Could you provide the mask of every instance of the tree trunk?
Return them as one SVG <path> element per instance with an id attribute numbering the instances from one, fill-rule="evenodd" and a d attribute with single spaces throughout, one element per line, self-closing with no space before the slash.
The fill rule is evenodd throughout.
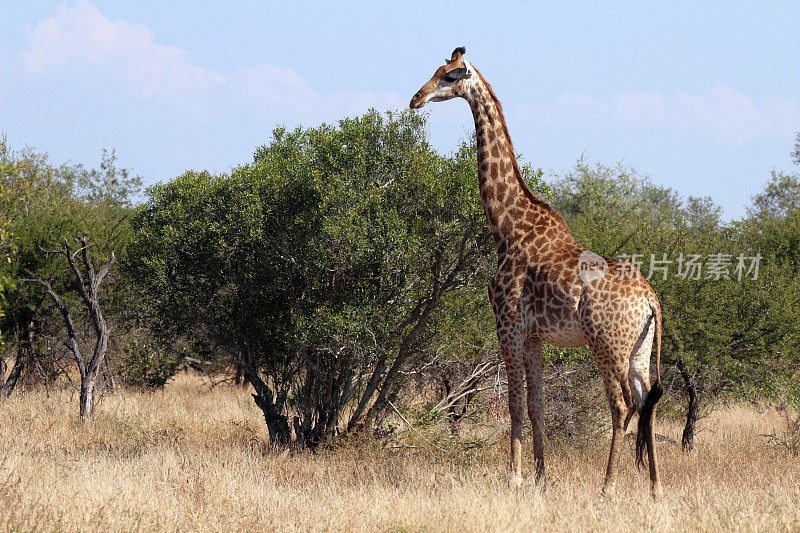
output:
<path id="1" fill-rule="evenodd" d="M 367 407 L 373 396 L 378 389 L 381 379 L 386 368 L 386 363 L 387 355 L 385 352 L 380 354 L 379 358 L 374 368 L 373 372 L 369 381 L 354 412 L 351 416 L 347 426 L 347 432 L 351 432 L 356 430 L 361 422 L 361 418 L 366 411 Z"/>
<path id="2" fill-rule="evenodd" d="M 383 381 L 382 387 L 376 401 L 368 411 L 363 422 L 363 428 L 367 431 L 372 431 L 386 415 L 390 401 L 396 396 L 398 391 L 394 388 L 395 382 L 400 370 L 412 353 L 412 349 L 405 349 L 406 343 L 404 343 L 404 347 L 401 347 L 400 351 L 392 366 Z"/>
<path id="3" fill-rule="evenodd" d="M 263 380 L 259 374 L 249 348 L 245 347 L 241 350 L 239 355 L 242 365 L 244 377 L 253 387 L 256 393 L 252 395 L 257 406 L 261 409 L 264 416 L 271 442 L 283 446 L 288 445 L 291 440 L 291 429 L 289 425 L 288 417 L 282 414 L 283 408 L 288 391 L 281 391 L 275 394 Z"/>
<path id="4" fill-rule="evenodd" d="M 371 431 L 384 415 L 388 406 L 390 393 L 397 377 L 402 367 L 414 351 L 413 344 L 419 335 L 427 325 L 434 309 L 436 308 L 440 300 L 442 293 L 441 286 L 437 282 L 434 286 L 432 294 L 413 327 L 402 340 L 397 356 L 382 382 L 379 395 L 375 402 L 367 412 L 363 425 L 364 430 Z"/>
<path id="5" fill-rule="evenodd" d="M 236 361 L 235 364 L 234 385 L 235 384 L 242 387 L 246 387 L 249 383 L 245 376 L 245 371 L 243 366 L 240 361 Z"/>
<path id="6" fill-rule="evenodd" d="M 433 312 L 438 306 L 443 295 L 458 284 L 458 276 L 462 274 L 465 267 L 468 253 L 466 244 L 469 232 L 464 234 L 462 250 L 456 262 L 445 276 L 443 276 L 443 257 L 441 249 L 434 250 L 435 259 L 431 265 L 433 278 L 429 294 L 420 299 L 412 312 L 395 331 L 395 336 L 402 337 L 395 360 L 384 377 L 387 361 L 386 353 L 382 354 L 358 405 L 347 426 L 347 432 L 350 433 L 362 430 L 371 431 L 377 421 L 383 417 L 390 401 L 390 395 L 401 367 L 415 350 L 413 346 L 417 338 L 427 325 Z M 367 406 L 376 392 L 380 393 L 370 409 L 366 410 Z M 394 390 L 395 396 L 398 390 Z"/>
<path id="7" fill-rule="evenodd" d="M 693 441 L 698 412 L 698 405 L 699 401 L 698 396 L 696 382 L 694 378 L 688 371 L 682 359 L 678 359 L 677 365 L 685 384 L 685 388 L 688 398 L 688 404 L 685 427 L 682 436 L 682 447 L 685 452 L 691 451 L 693 447 Z"/>
<path id="8" fill-rule="evenodd" d="M 96 376 L 87 375 L 81 378 L 80 403 L 79 408 L 81 420 L 87 423 L 91 423 L 93 419 L 94 395 L 96 380 Z"/>
<path id="9" fill-rule="evenodd" d="M 103 369 L 105 373 L 105 378 L 107 381 L 107 386 L 112 392 L 116 392 L 116 381 L 112 370 L 108 362 L 108 358 L 104 358 L 103 363 Z"/>
<path id="10" fill-rule="evenodd" d="M 271 442 L 277 444 L 285 446 L 291 442 L 291 432 L 287 416 L 280 413 L 283 411 L 276 408 L 276 404 L 271 401 L 273 394 L 259 378 L 258 381 L 265 387 L 256 387 L 255 383 L 248 379 L 257 391 L 261 388 L 261 392 L 252 395 L 257 406 L 261 409 L 264 416 Z"/>
<path id="11" fill-rule="evenodd" d="M 15 363 L 10 372 L 8 378 L 2 386 L 0 394 L 5 398 L 10 397 L 25 366 L 25 353 L 21 348 L 17 354 Z"/>

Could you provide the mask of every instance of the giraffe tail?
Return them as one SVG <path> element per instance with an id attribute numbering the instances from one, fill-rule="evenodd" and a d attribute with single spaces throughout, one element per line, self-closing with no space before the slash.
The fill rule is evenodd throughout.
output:
<path id="1" fill-rule="evenodd" d="M 647 447 L 654 445 L 654 441 L 652 437 L 652 422 L 657 402 L 663 394 L 663 389 L 660 384 L 660 358 L 662 326 L 662 318 L 659 303 L 651 303 L 651 309 L 652 315 L 655 319 L 655 325 L 656 369 L 656 379 L 647 394 L 642 408 L 639 415 L 636 444 L 636 462 L 637 468 L 641 469 L 644 465 L 644 454 Z"/>

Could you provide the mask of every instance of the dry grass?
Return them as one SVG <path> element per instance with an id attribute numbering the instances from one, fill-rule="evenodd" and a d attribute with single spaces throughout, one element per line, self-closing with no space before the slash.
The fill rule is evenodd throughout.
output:
<path id="1" fill-rule="evenodd" d="M 465 441 L 447 443 L 437 428 L 425 430 L 426 439 L 438 442 L 435 447 L 411 432 L 392 441 L 396 447 L 370 442 L 352 443 L 317 453 L 280 454 L 265 447 L 265 426 L 246 389 L 222 386 L 211 389 L 198 378 L 181 377 L 164 391 L 152 394 L 128 392 L 104 397 L 94 427 L 84 428 L 76 421 L 76 399 L 67 392 L 18 395 L 0 406 L 0 530 L 132 531 L 331 530 L 360 531 L 430 530 L 434 531 L 535 530 L 800 530 L 800 459 L 763 436 L 783 429 L 780 413 L 735 406 L 719 410 L 703 422 L 694 453 L 685 456 L 676 445 L 664 443 L 660 450 L 666 499 L 658 505 L 650 502 L 646 475 L 633 468 L 632 441 L 624 453 L 616 497 L 600 499 L 598 495 L 607 453 L 607 440 L 588 446 L 553 446 L 548 451 L 549 488 L 543 494 L 528 484 L 515 493 L 506 487 L 506 442 L 502 437 L 482 448 L 466 446 Z M 680 425 L 661 422 L 657 432 L 678 439 Z M 530 468 L 529 445 L 525 454 Z"/>

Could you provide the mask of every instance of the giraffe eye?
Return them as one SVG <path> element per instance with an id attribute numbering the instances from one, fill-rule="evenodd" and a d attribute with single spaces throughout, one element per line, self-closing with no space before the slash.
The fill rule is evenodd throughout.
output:
<path id="1" fill-rule="evenodd" d="M 449 75 L 445 75 L 443 79 L 447 82 L 449 83 L 453 83 L 457 81 L 457 79 L 456 78 Z"/>

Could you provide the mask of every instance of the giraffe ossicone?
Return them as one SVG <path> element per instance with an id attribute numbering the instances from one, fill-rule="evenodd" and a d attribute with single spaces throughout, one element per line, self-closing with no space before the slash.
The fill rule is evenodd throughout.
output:
<path id="1" fill-rule="evenodd" d="M 499 100 L 479 71 L 463 58 L 467 50 L 460 46 L 411 99 L 410 107 L 417 110 L 427 104 L 459 97 L 467 100 L 475 121 L 480 195 L 498 256 L 498 270 L 489 285 L 489 296 L 496 320 L 498 339 L 507 372 L 511 435 L 510 482 L 513 487 L 522 483 L 521 442 L 525 403 L 532 425 L 536 483 L 545 484 L 543 441 L 542 343 L 571 347 L 588 345 L 602 377 L 611 412 L 613 432 L 603 492 L 613 491 L 622 439 L 633 412 L 639 412 L 636 454 L 638 466 L 647 452 L 652 496 L 662 496 L 652 422 L 662 390 L 660 383 L 661 308 L 657 296 L 643 275 L 633 265 L 606 258 L 585 249 L 573 238 L 564 220 L 549 204 L 534 194 L 522 178 Z M 656 380 L 650 384 L 650 359 L 654 339 L 656 346 Z"/>

